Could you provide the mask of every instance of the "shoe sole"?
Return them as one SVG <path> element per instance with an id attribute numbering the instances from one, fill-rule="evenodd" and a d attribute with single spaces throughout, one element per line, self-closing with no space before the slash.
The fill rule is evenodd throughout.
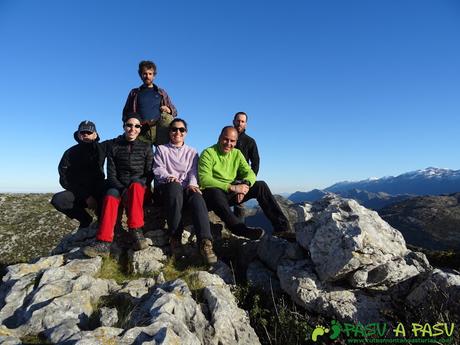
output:
<path id="1" fill-rule="evenodd" d="M 87 256 L 91 258 L 95 258 L 95 257 L 99 256 L 107 258 L 110 256 L 110 253 L 103 253 L 94 251 L 90 249 L 83 249 L 82 252 Z"/>

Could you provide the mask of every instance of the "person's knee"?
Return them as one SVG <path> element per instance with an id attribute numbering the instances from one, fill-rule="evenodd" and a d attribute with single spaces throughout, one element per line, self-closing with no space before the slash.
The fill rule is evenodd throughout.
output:
<path id="1" fill-rule="evenodd" d="M 68 191 L 65 191 L 54 194 L 50 202 L 58 211 L 67 210 L 72 209 L 74 205 L 75 201 L 75 196 L 72 192 Z"/>
<path id="2" fill-rule="evenodd" d="M 120 191 L 119 193 L 118 189 L 114 188 L 109 188 L 106 193 L 106 196 L 111 196 L 117 198 L 121 197 L 120 196 Z"/>
<path id="3" fill-rule="evenodd" d="M 143 187 L 145 187 L 145 181 L 143 179 L 137 178 L 135 178 L 131 181 L 131 185 L 137 184 Z"/>
<path id="4" fill-rule="evenodd" d="M 205 205 L 205 199 L 204 201 L 203 195 L 197 192 L 191 192 L 188 201 L 190 204 L 197 205 Z"/>

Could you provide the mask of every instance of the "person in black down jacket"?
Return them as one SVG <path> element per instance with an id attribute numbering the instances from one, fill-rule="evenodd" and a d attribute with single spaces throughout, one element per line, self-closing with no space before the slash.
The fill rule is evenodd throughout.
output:
<path id="1" fill-rule="evenodd" d="M 138 140 L 141 126 L 139 114 L 134 113 L 127 116 L 124 125 L 124 134 L 114 140 L 107 158 L 108 162 L 107 166 L 108 184 L 109 188 L 104 199 L 100 225 L 97 234 L 95 243 L 84 248 L 83 252 L 90 257 L 110 255 L 111 242 L 113 241 L 114 229 L 117 219 L 119 206 L 122 199 L 127 211 L 129 233 L 133 236 L 135 250 L 145 249 L 148 245 L 143 235 L 144 217 L 143 205 L 147 179 L 151 173 L 153 154 L 151 145 Z"/>
<path id="2" fill-rule="evenodd" d="M 103 197 L 105 192 L 104 175 L 103 167 L 107 152 L 110 146 L 110 141 L 105 141 L 99 144 L 99 137 L 94 123 L 90 121 L 84 121 L 79 124 L 78 130 L 74 134 L 74 138 L 79 143 L 66 150 L 61 159 L 58 168 L 60 179 L 60 184 L 66 190 L 56 194 L 52 197 L 51 204 L 59 211 L 71 218 L 80 222 L 80 228 L 89 226 L 93 220 L 92 216 L 87 212 L 86 208 L 95 210 L 99 217 Z"/>
<path id="3" fill-rule="evenodd" d="M 253 171 L 257 176 L 259 169 L 260 160 L 256 142 L 253 138 L 246 134 L 247 123 L 248 117 L 245 112 L 238 112 L 234 115 L 233 124 L 235 128 L 238 132 L 238 140 L 236 146 L 236 148 L 240 150 Z M 234 205 L 234 212 L 235 216 L 237 216 L 241 223 L 245 223 L 245 209 L 244 204 Z"/>

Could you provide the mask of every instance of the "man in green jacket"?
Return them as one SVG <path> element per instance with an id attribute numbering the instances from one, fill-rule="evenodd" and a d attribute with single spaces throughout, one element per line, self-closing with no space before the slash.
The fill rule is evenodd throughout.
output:
<path id="1" fill-rule="evenodd" d="M 247 237 L 251 239 L 259 239 L 264 235 L 264 231 L 259 228 L 248 227 L 237 218 L 231 210 L 229 206 L 238 205 L 251 199 L 256 198 L 264 213 L 273 225 L 275 235 L 289 232 L 289 223 L 273 196 L 267 184 L 263 181 L 256 181 L 256 176 L 239 149 L 235 149 L 238 137 L 238 132 L 234 127 L 228 126 L 223 128 L 219 137 L 218 143 L 204 150 L 200 157 L 198 169 L 199 180 L 208 209 L 215 212 L 235 235 Z"/>

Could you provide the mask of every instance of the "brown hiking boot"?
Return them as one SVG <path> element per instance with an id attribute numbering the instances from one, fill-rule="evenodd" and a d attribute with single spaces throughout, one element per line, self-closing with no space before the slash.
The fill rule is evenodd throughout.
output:
<path id="1" fill-rule="evenodd" d="M 137 228 L 139 229 L 129 229 L 130 234 L 131 233 L 133 241 L 133 250 L 136 251 L 142 250 L 147 248 L 148 247 L 148 243 L 146 238 L 144 237 L 142 228 Z"/>
<path id="2" fill-rule="evenodd" d="M 82 250 L 85 255 L 89 257 L 94 258 L 98 256 L 105 257 L 109 257 L 110 253 L 111 242 L 97 241 L 92 244 L 83 248 Z"/>
<path id="3" fill-rule="evenodd" d="M 215 264 L 217 261 L 217 257 L 214 252 L 211 240 L 207 239 L 203 239 L 201 242 L 200 251 L 201 254 L 208 264 Z"/>

